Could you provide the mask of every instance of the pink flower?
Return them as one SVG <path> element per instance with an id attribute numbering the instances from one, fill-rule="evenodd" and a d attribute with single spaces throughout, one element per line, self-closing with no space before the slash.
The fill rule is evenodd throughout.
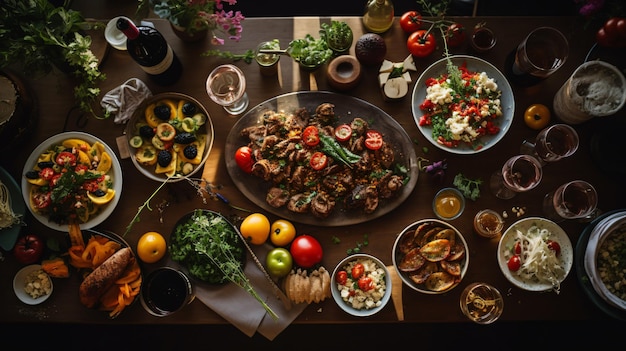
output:
<path id="1" fill-rule="evenodd" d="M 579 13 L 584 16 L 590 16 L 600 11 L 604 7 L 605 1 L 606 0 L 587 0 L 583 6 L 579 9 Z"/>

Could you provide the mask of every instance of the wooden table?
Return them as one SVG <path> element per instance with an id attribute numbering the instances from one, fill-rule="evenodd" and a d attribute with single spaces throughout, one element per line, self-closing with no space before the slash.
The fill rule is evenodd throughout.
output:
<path id="1" fill-rule="evenodd" d="M 513 86 L 515 101 L 515 116 L 509 133 L 493 148 L 472 156 L 451 154 L 435 148 L 418 130 L 412 116 L 409 96 L 400 101 L 386 102 L 377 85 L 377 67 L 364 67 L 360 84 L 351 91 L 338 93 L 359 97 L 383 109 L 401 124 L 416 145 L 417 154 L 432 161 L 447 159 L 448 167 L 444 184 L 433 183 L 423 172 L 412 194 L 403 204 L 389 214 L 368 222 L 344 227 L 326 227 L 296 224 L 298 233 L 315 235 L 324 247 L 323 265 L 331 270 L 339 260 L 367 234 L 369 243 L 362 251 L 375 255 L 391 266 L 391 249 L 397 234 L 410 223 L 425 218 L 435 218 L 430 205 L 434 195 L 442 187 L 451 186 L 454 175 L 461 172 L 469 177 L 482 179 L 481 196 L 477 201 L 468 201 L 463 216 L 450 222 L 463 233 L 469 245 L 470 265 L 463 282 L 449 293 L 428 296 L 403 287 L 405 321 L 418 324 L 443 323 L 470 324 L 459 309 L 459 294 L 469 282 L 484 281 L 497 287 L 505 298 L 505 308 L 500 322 L 549 321 L 605 321 L 610 319 L 590 301 L 582 289 L 573 270 L 563 283 L 560 294 L 528 292 L 514 287 L 502 274 L 496 261 L 497 240 L 486 240 L 473 233 L 472 224 L 474 213 L 486 208 L 508 212 L 507 227 L 518 219 L 512 211 L 512 207 L 525 207 L 525 216 L 541 216 L 541 201 L 544 194 L 569 180 L 584 179 L 593 184 L 599 193 L 599 208 L 606 211 L 624 207 L 626 188 L 617 177 L 599 170 L 591 155 L 590 142 L 595 129 L 623 115 L 595 119 L 575 127 L 580 136 L 580 148 L 573 156 L 546 166 L 540 186 L 509 200 L 500 200 L 492 195 L 487 184 L 490 175 L 510 157 L 518 153 L 521 142 L 537 135 L 523 122 L 523 110 L 532 103 L 541 103 L 551 106 L 554 94 L 576 67 L 582 63 L 593 43 L 593 31 L 583 30 L 581 18 L 509 17 L 472 18 L 459 17 L 458 21 L 469 28 L 484 20 L 496 32 L 498 41 L 494 50 L 481 54 L 473 54 L 468 42 L 451 50 L 451 54 L 467 54 L 479 56 L 504 71 L 506 58 L 529 31 L 541 25 L 555 26 L 565 34 L 570 44 L 570 54 L 564 65 L 551 77 L 532 87 Z M 187 43 L 176 38 L 166 21 L 154 20 L 157 28 L 164 34 L 183 63 L 183 77 L 171 88 L 153 85 L 126 52 L 110 49 L 101 66 L 108 79 L 101 84 L 102 95 L 132 77 L 138 77 L 148 84 L 154 94 L 171 91 L 186 93 L 199 99 L 208 109 L 215 127 L 215 143 L 205 167 L 205 176 L 235 205 L 253 210 L 261 210 L 238 191 L 227 172 L 223 152 L 226 136 L 237 119 L 230 117 L 205 94 L 205 79 L 212 68 L 229 60 L 200 56 L 210 47 L 209 42 Z M 224 324 L 224 320 L 197 300 L 180 312 L 168 318 L 154 318 L 135 303 L 116 320 L 110 321 L 100 312 L 86 309 L 77 300 L 77 279 L 55 280 L 55 294 L 42 306 L 28 308 L 18 301 L 11 288 L 12 277 L 19 268 L 11 254 L 0 265 L 0 323 L 149 324 Z M 115 148 L 117 137 L 123 135 L 124 126 L 115 124 L 112 119 L 100 120 L 88 117 L 85 126 L 76 125 L 76 113 L 68 114 L 73 105 L 71 80 L 59 73 L 35 80 L 27 80 L 36 96 L 40 113 L 36 130 L 10 156 L 2 155 L 0 163 L 19 181 L 25 160 L 36 146 L 47 137 L 68 130 L 86 131 L 99 137 Z M 145 211 L 126 239 L 134 248 L 141 233 L 155 230 L 169 235 L 176 220 L 194 208 L 207 208 L 227 214 L 244 215 L 215 200 L 204 205 L 191 186 L 184 182 L 169 185 L 152 200 L 153 208 L 164 200 L 169 202 L 160 220 L 158 211 Z M 244 34 L 240 43 L 227 43 L 222 49 L 240 53 L 264 40 L 279 39 L 284 48 L 293 39 L 310 33 L 317 37 L 320 22 L 329 22 L 331 18 L 248 18 L 244 23 Z M 310 77 L 287 57 L 281 57 L 279 76 L 261 77 L 257 63 L 235 62 L 246 74 L 251 106 L 283 93 L 309 90 Z M 130 159 L 121 159 L 124 179 L 120 202 L 110 218 L 98 228 L 122 234 L 140 206 L 160 184 L 143 177 L 135 168 Z M 312 304 L 295 320 L 295 324 L 390 323 L 397 321 L 392 302 L 376 316 L 361 319 L 349 316 L 338 308 L 331 298 L 319 304 Z M 402 61 L 408 54 L 405 44 L 406 37 L 396 20 L 392 29 L 383 35 L 387 46 L 386 58 L 394 62 Z M 64 233 L 54 232 L 27 215 L 25 232 L 37 233 L 47 237 L 63 237 Z M 419 72 L 410 73 L 414 81 L 426 67 L 441 57 L 443 48 L 439 47 L 429 58 L 415 60 Z M 574 245 L 586 224 L 575 221 L 561 223 Z M 359 17 L 336 18 L 347 21 L 353 29 L 357 39 L 363 32 Z M 330 90 L 322 68 L 313 74 L 319 90 Z M 340 244 L 332 243 L 333 235 L 341 239 Z M 155 269 L 156 265 L 146 265 L 147 270 Z"/>

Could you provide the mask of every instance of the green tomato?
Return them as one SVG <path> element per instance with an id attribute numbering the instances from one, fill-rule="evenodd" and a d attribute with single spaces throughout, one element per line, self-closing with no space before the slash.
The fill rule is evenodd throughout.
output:
<path id="1" fill-rule="evenodd" d="M 287 275 L 291 270 L 293 265 L 293 261 L 292 257 L 290 253 L 287 249 L 283 248 L 274 248 L 267 253 L 266 260 L 266 266 L 270 275 L 277 278 L 283 277 Z"/>

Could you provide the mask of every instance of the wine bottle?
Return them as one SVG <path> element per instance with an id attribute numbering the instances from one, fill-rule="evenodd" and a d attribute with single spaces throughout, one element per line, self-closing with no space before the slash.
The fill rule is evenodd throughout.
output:
<path id="1" fill-rule="evenodd" d="M 367 0 L 367 2 L 364 15 L 362 20 L 365 27 L 370 31 L 376 33 L 382 33 L 388 30 L 392 26 L 394 19 L 394 7 L 391 0 Z"/>
<path id="2" fill-rule="evenodd" d="M 124 33 L 127 38 L 127 50 L 130 55 L 150 77 L 154 82 L 160 85 L 169 85 L 174 83 L 179 79 L 182 74 L 182 65 L 175 53 L 162 35 L 154 28 L 146 26 L 135 26 L 135 24 L 124 18 L 120 18 L 116 24 L 117 28 Z"/>

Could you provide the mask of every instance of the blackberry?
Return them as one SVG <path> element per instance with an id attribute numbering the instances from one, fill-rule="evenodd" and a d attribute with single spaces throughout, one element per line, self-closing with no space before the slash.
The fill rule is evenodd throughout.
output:
<path id="1" fill-rule="evenodd" d="M 148 125 L 142 125 L 139 130 L 139 134 L 143 137 L 147 139 L 151 139 L 154 137 L 155 133 L 154 128 Z"/>
<path id="2" fill-rule="evenodd" d="M 185 102 L 182 107 L 182 111 L 185 116 L 190 116 L 194 115 L 196 111 L 196 107 L 193 103 L 189 102 Z"/>
<path id="3" fill-rule="evenodd" d="M 160 150 L 157 156 L 157 160 L 158 164 L 162 167 L 165 167 L 169 165 L 172 160 L 172 156 L 170 152 L 166 150 Z"/>
<path id="4" fill-rule="evenodd" d="M 198 153 L 197 147 L 193 144 L 190 144 L 185 147 L 183 151 L 184 156 L 189 159 L 192 159 L 196 157 Z"/>
<path id="5" fill-rule="evenodd" d="M 167 105 L 156 105 L 154 109 L 154 113 L 156 117 L 160 119 L 165 121 L 169 120 L 171 114 L 171 110 L 169 106 Z"/>
<path id="6" fill-rule="evenodd" d="M 182 144 L 189 144 L 196 140 L 196 136 L 195 135 L 188 132 L 183 132 L 176 134 L 176 135 L 174 139 L 175 143 Z"/>
<path id="7" fill-rule="evenodd" d="M 97 197 L 101 197 L 107 194 L 106 193 L 105 191 L 101 189 L 98 189 L 91 193 Z"/>

